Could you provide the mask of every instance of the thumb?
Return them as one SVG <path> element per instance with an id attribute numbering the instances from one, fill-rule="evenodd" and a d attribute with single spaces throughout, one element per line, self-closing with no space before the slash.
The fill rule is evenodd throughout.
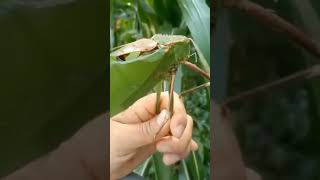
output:
<path id="1" fill-rule="evenodd" d="M 149 120 L 142 123 L 134 124 L 132 124 L 128 126 L 128 130 L 132 136 L 130 136 L 130 139 L 131 143 L 135 148 L 153 143 L 155 141 L 155 137 L 166 123 L 169 119 L 169 112 L 166 110 L 162 110 L 161 113 Z"/>

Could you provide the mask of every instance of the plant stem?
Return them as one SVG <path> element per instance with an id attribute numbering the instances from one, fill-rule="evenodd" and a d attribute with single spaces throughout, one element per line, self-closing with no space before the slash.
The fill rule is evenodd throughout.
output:
<path id="1" fill-rule="evenodd" d="M 254 16 L 257 20 L 264 24 L 271 27 L 271 28 L 276 29 L 283 33 L 284 33 L 289 36 L 290 39 L 303 47 L 308 51 L 318 57 L 320 57 L 320 47 L 319 43 L 308 36 L 302 31 L 292 24 L 277 15 L 270 10 L 263 7 L 258 4 L 255 3 L 248 0 L 224 0 L 224 6 L 229 7 L 229 8 L 234 7 L 239 9 L 250 15 Z"/>
<path id="2" fill-rule="evenodd" d="M 228 105 L 235 102 L 245 98 L 247 97 L 254 96 L 260 93 L 266 92 L 270 92 L 270 89 L 278 87 L 276 88 L 278 88 L 288 83 L 293 82 L 309 79 L 315 77 L 320 76 L 320 65 L 314 65 L 312 67 L 302 71 L 297 72 L 288 76 L 272 82 L 241 93 L 238 95 L 229 98 L 222 104 L 224 105 Z"/>

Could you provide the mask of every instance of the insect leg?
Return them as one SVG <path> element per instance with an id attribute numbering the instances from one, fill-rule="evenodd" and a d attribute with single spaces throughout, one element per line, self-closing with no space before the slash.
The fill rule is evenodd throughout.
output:
<path id="1" fill-rule="evenodd" d="M 210 80 L 210 74 L 207 72 L 206 72 L 194 64 L 190 62 L 186 61 L 182 61 L 181 63 L 185 65 L 190 69 L 195 72 L 198 73 L 209 80 Z"/>
<path id="2" fill-rule="evenodd" d="M 162 127 L 160 127 L 159 131 L 155 134 L 154 139 L 155 142 L 157 136 L 161 131 L 162 129 L 165 125 L 170 120 L 173 115 L 174 109 L 173 111 L 174 103 L 174 86 L 176 77 L 176 73 L 177 69 L 175 68 L 173 68 L 170 70 L 171 76 L 169 87 L 169 111 L 170 115 L 168 119 L 164 120 L 167 122 L 163 123 Z"/>
<path id="3" fill-rule="evenodd" d="M 203 88 L 209 87 L 210 86 L 210 82 L 209 82 L 202 84 L 198 86 L 192 88 L 184 91 L 180 93 L 180 97 L 181 97 L 189 93 L 191 93 Z"/>
<path id="4" fill-rule="evenodd" d="M 171 72 L 171 78 L 169 88 L 169 106 L 170 118 L 171 118 L 173 114 L 174 100 L 174 88 L 176 76 L 176 72 L 177 70 L 176 68 L 172 68 L 170 74 Z"/>

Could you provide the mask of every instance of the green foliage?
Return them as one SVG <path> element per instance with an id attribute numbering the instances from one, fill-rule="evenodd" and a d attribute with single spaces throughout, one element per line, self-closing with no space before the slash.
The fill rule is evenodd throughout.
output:
<path id="1" fill-rule="evenodd" d="M 209 51 L 210 49 L 210 30 L 209 26 L 210 22 L 209 15 L 210 11 L 208 5 L 202 0 L 197 1 L 157 0 L 122 0 L 113 2 L 113 12 L 111 16 L 111 22 L 112 32 L 109 38 L 114 40 L 110 47 L 116 47 L 134 41 L 143 37 L 148 39 L 155 34 L 175 34 L 189 36 L 194 39 L 199 48 L 208 62 L 204 65 L 202 59 L 196 61 L 195 55 L 191 57 L 192 62 L 209 70 L 208 64 L 210 55 Z M 195 123 L 194 136 L 199 145 L 199 151 L 192 154 L 184 161 L 177 166 L 169 167 L 165 166 L 162 162 L 162 156 L 158 153 L 135 170 L 136 172 L 149 179 L 162 180 L 186 179 L 197 180 L 209 179 L 210 145 L 209 126 L 210 128 L 209 115 L 209 111 L 210 103 L 208 90 L 202 90 L 186 96 L 185 101 L 186 108 L 188 112 L 193 118 Z M 186 89 L 204 83 L 204 79 L 198 75 L 183 67 L 178 70 L 175 90 L 179 92 Z M 196 33 L 196 28 L 202 30 Z"/>
<path id="2" fill-rule="evenodd" d="M 202 51 L 204 55 L 205 59 L 207 59 L 210 63 L 210 10 L 208 6 L 204 1 L 200 0 L 196 1 L 188 0 L 178 0 L 179 7 L 181 8 L 183 16 L 194 40 L 201 47 L 199 47 Z"/>
<path id="3" fill-rule="evenodd" d="M 144 95 L 150 92 L 153 87 L 162 80 L 167 80 L 168 72 L 173 65 L 183 59 L 185 59 L 189 56 L 190 48 L 190 42 L 188 38 L 182 37 L 186 41 L 182 41 L 171 46 L 165 46 L 158 49 L 154 52 L 137 58 L 133 60 L 122 62 L 124 61 L 112 61 L 110 65 L 110 112 L 111 116 L 112 116 L 129 107 L 133 103 Z M 167 39 L 161 36 L 162 40 Z M 113 58 L 112 53 L 110 57 Z"/>

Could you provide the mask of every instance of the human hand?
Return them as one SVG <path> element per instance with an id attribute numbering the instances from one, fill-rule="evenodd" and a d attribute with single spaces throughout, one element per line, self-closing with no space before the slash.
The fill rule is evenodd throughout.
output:
<path id="1" fill-rule="evenodd" d="M 127 109 L 111 118 L 110 125 L 110 176 L 111 180 L 121 178 L 128 174 L 157 150 L 163 154 L 163 162 L 167 165 L 171 165 L 184 158 L 192 151 L 196 150 L 198 147 L 195 141 L 192 140 L 192 129 L 193 125 L 192 118 L 187 114 L 183 104 L 178 95 L 174 92 L 174 112 L 171 119 L 167 121 L 169 117 L 169 112 L 167 111 L 169 103 L 169 97 L 167 92 L 163 92 L 160 97 L 160 105 L 161 113 L 156 116 L 156 94 L 154 93 L 146 96 L 140 99 Z"/>

